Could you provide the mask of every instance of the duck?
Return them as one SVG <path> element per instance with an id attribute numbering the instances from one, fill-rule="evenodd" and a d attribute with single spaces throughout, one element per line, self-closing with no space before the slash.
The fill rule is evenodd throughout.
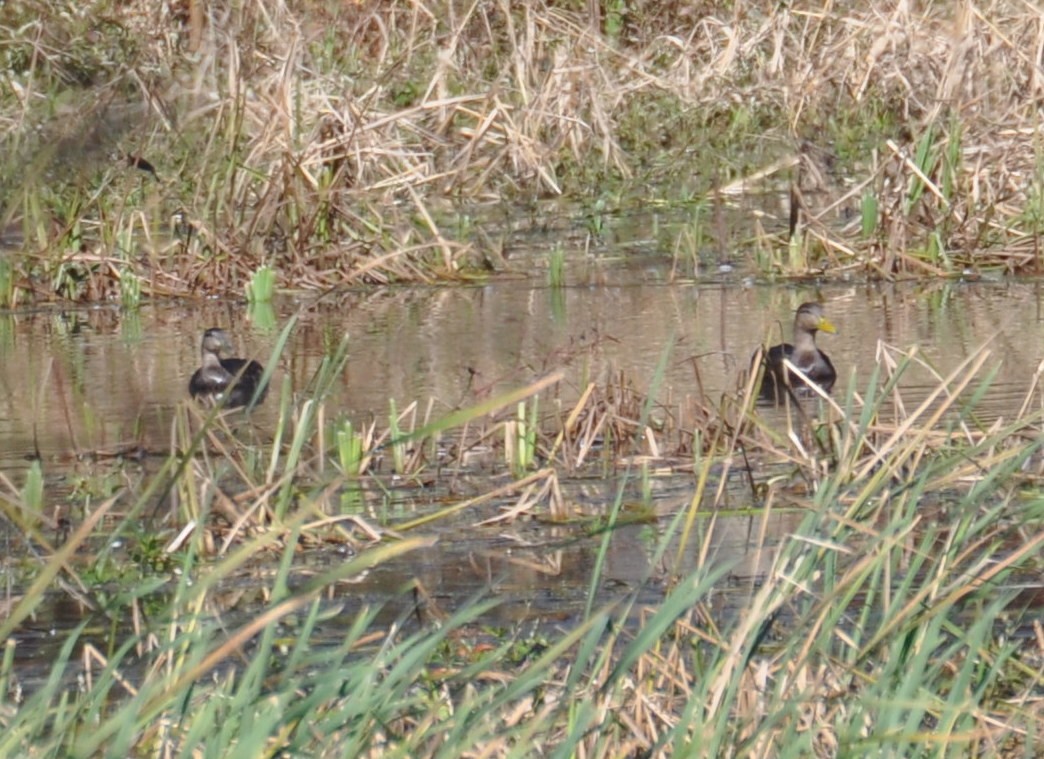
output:
<path id="1" fill-rule="evenodd" d="M 222 358 L 221 356 L 233 350 L 232 342 L 225 330 L 218 328 L 209 328 L 204 332 L 201 344 L 201 365 L 192 375 L 189 384 L 189 392 L 193 398 L 214 405 L 222 405 L 230 408 L 246 406 L 253 401 L 254 405 L 262 403 L 267 393 L 267 384 L 262 384 L 264 369 L 257 361 L 238 358 Z"/>
<path id="2" fill-rule="evenodd" d="M 760 398 L 778 403 L 786 397 L 788 387 L 797 395 L 807 397 L 815 394 L 803 378 L 786 368 L 783 363 L 786 358 L 798 368 L 814 383 L 825 392 L 830 392 L 836 380 L 836 371 L 829 357 L 817 347 L 815 338 L 818 331 L 833 334 L 837 332 L 836 327 L 825 317 L 822 305 L 815 302 L 808 302 L 800 305 L 796 311 L 793 329 L 793 344 L 785 343 L 772 346 L 764 353 L 764 370 L 760 390 Z"/>

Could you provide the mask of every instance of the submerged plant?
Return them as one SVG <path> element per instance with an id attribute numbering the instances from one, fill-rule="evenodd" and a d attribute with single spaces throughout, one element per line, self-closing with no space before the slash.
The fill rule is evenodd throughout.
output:
<path id="1" fill-rule="evenodd" d="M 905 198 L 904 211 L 908 216 L 926 191 L 928 177 L 934 172 L 934 168 L 938 159 L 938 148 L 934 127 L 929 127 L 917 142 L 913 159 L 913 166 L 916 170 L 911 174 Z"/>

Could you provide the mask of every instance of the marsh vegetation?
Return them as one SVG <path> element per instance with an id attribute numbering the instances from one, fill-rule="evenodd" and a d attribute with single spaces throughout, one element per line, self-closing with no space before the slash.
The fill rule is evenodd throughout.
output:
<path id="1" fill-rule="evenodd" d="M 275 374 L 262 414 L 177 403 L 164 446 L 76 447 L 66 470 L 36 449 L 23 466 L 0 471 L 4 550 L 0 627 L 0 756 L 711 756 L 1032 755 L 1044 725 L 1040 577 L 1044 569 L 1040 370 L 1029 376 L 1006 414 L 980 412 L 999 371 L 988 343 L 941 371 L 916 350 L 880 344 L 873 369 L 854 379 L 840 364 L 833 395 L 768 411 L 757 405 L 757 375 L 736 371 L 728 386 L 703 393 L 697 361 L 690 393 L 675 394 L 665 379 L 681 359 L 667 335 L 644 371 L 587 371 L 596 343 L 445 404 L 388 396 L 380 416 L 352 419 L 340 394 L 352 340 L 332 332 L 307 376 Z M 108 302 L 130 321 L 145 300 L 241 299 L 269 337 L 265 367 L 280 367 L 302 319 L 349 287 L 525 279 L 561 299 L 571 283 L 599 283 L 591 259 L 657 260 L 671 283 L 976 278 L 1038 273 L 1043 174 L 1037 136 L 1042 18 L 1025 4 L 697 3 L 73 3 L 48 0 L 3 4 L 0 303 L 7 313 Z M 579 555 L 589 584 L 564 613 L 507 609 L 527 576 L 552 576 Z M 468 598 L 435 596 L 423 557 L 437 542 L 484 544 L 457 559 L 482 579 Z M 643 573 L 619 585 L 608 569 L 622 529 L 642 528 Z M 758 570 L 745 576 L 716 550 L 721 533 L 740 527 Z M 60 407 L 68 429 L 90 429 L 91 403 Z M 268 304 L 282 297 L 301 304 L 279 320 Z M 55 628 L 58 646 L 33 648 L 36 633 Z M 375 575 L 386 581 L 381 595 L 356 590 Z M 908 393 L 911 372 L 932 381 Z M 720 601 L 739 582 L 742 603 Z"/>

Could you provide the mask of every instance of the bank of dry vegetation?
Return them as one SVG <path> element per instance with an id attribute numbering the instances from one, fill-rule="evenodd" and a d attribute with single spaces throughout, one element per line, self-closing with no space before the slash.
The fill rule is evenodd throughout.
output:
<path id="1" fill-rule="evenodd" d="M 688 245 L 694 259 L 728 245 L 748 267 L 767 275 L 854 271 L 875 276 L 952 274 L 968 267 L 1037 268 L 1036 234 L 1043 214 L 1037 128 L 1042 82 L 1038 51 L 1044 30 L 1039 13 L 1024 3 L 673 3 L 243 3 L 71 3 L 50 1 L 5 3 L 2 13 L 3 218 L 6 242 L 0 291 L 4 304 L 57 297 L 87 300 L 240 291 L 258 266 L 270 264 L 284 287 L 321 289 L 355 282 L 432 281 L 509 269 L 515 227 L 548 225 L 571 246 L 601 243 L 578 221 L 595 208 L 609 216 L 643 206 L 719 216 L 694 237 L 683 228 L 659 242 L 664 253 Z M 769 201 L 729 212 L 738 194 L 787 192 L 802 212 L 789 247 L 787 210 Z"/>

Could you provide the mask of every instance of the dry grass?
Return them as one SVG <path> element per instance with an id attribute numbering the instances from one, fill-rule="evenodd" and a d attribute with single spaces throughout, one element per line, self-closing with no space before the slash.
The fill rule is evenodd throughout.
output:
<path id="1" fill-rule="evenodd" d="M 587 202 L 606 191 L 626 205 L 637 190 L 663 201 L 795 189 L 802 211 L 797 256 L 767 262 L 768 270 L 787 273 L 861 270 L 877 276 L 951 274 L 971 265 L 1037 270 L 1036 234 L 1044 211 L 1035 106 L 1042 85 L 1035 54 L 1043 34 L 1038 14 L 1021 2 L 950 6 L 740 3 L 727 12 L 709 5 L 645 4 L 599 18 L 547 4 L 406 5 L 253 3 L 228 9 L 189 3 L 210 13 L 195 22 L 174 5 L 95 3 L 72 14 L 53 1 L 38 18 L 18 3 L 5 5 L 6 48 L 12 72 L 0 115 L 6 124 L 5 227 L 21 227 L 25 246 L 15 301 L 61 296 L 84 299 L 114 298 L 121 276 L 135 275 L 147 296 L 241 290 L 252 272 L 265 262 L 277 268 L 282 286 L 321 289 L 357 281 L 452 279 L 498 258 L 501 241 L 477 238 L 470 226 L 476 204 L 528 202 L 557 194 Z M 787 220 L 751 218 L 750 228 L 776 234 Z M 871 218 L 860 224 L 865 195 L 874 199 Z M 156 174 L 136 169 L 144 157 Z"/>

